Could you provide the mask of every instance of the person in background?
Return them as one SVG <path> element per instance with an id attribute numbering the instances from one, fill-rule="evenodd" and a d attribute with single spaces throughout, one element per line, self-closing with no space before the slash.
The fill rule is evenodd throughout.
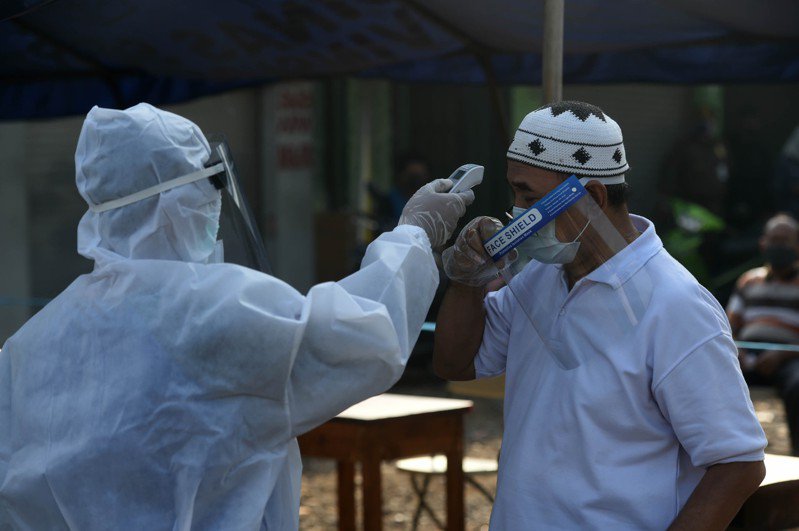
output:
<path id="1" fill-rule="evenodd" d="M 491 517 L 491 529 L 713 530 L 725 529 L 764 477 L 765 435 L 757 420 L 737 360 L 737 353 L 724 312 L 714 297 L 665 251 L 652 222 L 628 212 L 626 175 L 629 169 L 620 126 L 602 110 L 584 102 L 565 101 L 547 105 L 524 117 L 507 152 L 507 180 L 514 196 L 514 216 L 539 202 L 574 172 L 601 213 L 583 225 L 555 220 L 516 248 L 533 259 L 508 285 L 492 292 L 484 270 L 491 261 L 481 243 L 493 233 L 470 237 L 471 225 L 491 218 L 476 218 L 460 233 L 454 246 L 444 252 L 445 271 L 452 281 L 437 318 L 434 365 L 439 375 L 452 381 L 505 375 L 504 427 L 495 501 Z M 624 243 L 610 259 L 597 254 L 602 219 Z M 626 288 L 638 293 L 635 299 L 639 318 L 631 331 L 618 326 L 632 309 L 627 298 L 615 299 Z M 519 300 L 534 301 L 549 340 L 541 340 Z M 553 347 L 586 361 L 567 370 L 555 362 Z"/>
<path id="2" fill-rule="evenodd" d="M 766 223 L 759 245 L 765 259 L 765 265 L 746 272 L 739 279 L 727 307 L 727 312 L 735 339 L 745 341 L 790 344 L 799 345 L 799 268 L 796 263 L 799 250 L 799 225 L 795 219 L 786 214 L 777 214 Z M 794 455 L 799 455 L 799 353 L 782 350 L 767 350 L 759 351 L 740 349 L 739 359 L 745 378 L 750 385 L 774 385 L 784 401 Z"/>
<path id="3" fill-rule="evenodd" d="M 383 192 L 376 187 L 370 184 L 369 190 L 374 202 L 374 217 L 377 223 L 377 232 L 389 231 L 394 228 L 406 203 L 420 183 L 424 184 L 430 180 L 431 171 L 428 159 L 416 152 L 406 152 L 396 158 L 394 179 L 391 187 L 387 192 Z M 418 340 L 408 365 L 411 369 L 405 375 L 409 377 L 429 375 L 429 363 L 432 355 L 433 345 L 433 339 L 431 334 L 423 333 Z M 448 281 L 439 265 L 439 285 L 429 311 L 426 317 L 426 321 L 435 321 Z M 440 256 L 436 252 L 434 256 L 439 264 Z M 412 369 L 420 369 L 417 375 Z"/>
<path id="4" fill-rule="evenodd" d="M 78 252 L 94 261 L 94 271 L 78 278 L 7 341 L 0 352 L 0 529 L 73 529 L 290 530 L 298 528 L 302 463 L 296 438 L 361 400 L 385 391 L 401 376 L 439 282 L 433 251 L 444 245 L 474 196 L 472 192 L 447 193 L 452 185 L 446 178 L 423 185 L 404 205 L 397 228 L 378 237 L 367 249 L 359 270 L 342 280 L 315 285 L 305 294 L 267 273 L 225 262 L 219 235 L 222 191 L 234 177 L 210 162 L 212 148 L 201 130 L 187 119 L 143 103 L 125 110 L 93 108 L 86 117 L 75 154 L 77 188 L 89 207 L 78 227 Z"/>
<path id="5" fill-rule="evenodd" d="M 409 153 L 397 158 L 395 178 L 390 190 L 384 193 L 373 186 L 369 189 L 375 204 L 375 216 L 377 220 L 379 231 L 390 230 L 395 227 L 403 209 L 407 201 L 419 187 L 430 181 L 431 170 L 427 159 L 415 153 Z"/>

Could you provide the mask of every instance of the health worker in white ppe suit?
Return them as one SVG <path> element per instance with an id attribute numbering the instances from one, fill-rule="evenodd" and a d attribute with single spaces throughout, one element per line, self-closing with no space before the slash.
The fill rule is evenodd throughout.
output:
<path id="1" fill-rule="evenodd" d="M 408 202 L 398 227 L 370 244 L 359 271 L 340 281 L 315 286 L 304 296 L 272 275 L 228 263 L 217 263 L 220 192 L 207 177 L 210 145 L 195 123 L 143 103 L 124 111 L 93 108 L 84 122 L 76 152 L 77 187 L 90 207 L 78 227 L 78 251 L 95 262 L 94 271 L 78 278 L 7 341 L 0 352 L 0 529 L 44 530 L 71 529 L 223 530 L 298 529 L 301 463 L 295 437 L 328 420 L 351 405 L 387 389 L 398 379 L 419 333 L 439 280 L 432 249 L 443 245 L 474 196 L 471 192 L 448 194 L 449 182 L 441 179 L 423 187 Z"/>

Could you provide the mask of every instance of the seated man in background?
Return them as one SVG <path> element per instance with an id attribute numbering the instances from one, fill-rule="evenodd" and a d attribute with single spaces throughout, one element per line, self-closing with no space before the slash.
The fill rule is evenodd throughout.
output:
<path id="1" fill-rule="evenodd" d="M 735 339 L 749 341 L 795 344 L 799 345 L 799 270 L 796 263 L 799 246 L 799 225 L 796 220 L 786 214 L 777 214 L 766 223 L 760 246 L 766 262 L 765 266 L 750 270 L 740 277 L 728 304 L 727 312 Z M 793 455 L 799 455 L 799 353 L 781 350 L 747 351 L 742 350 L 739 357 L 745 378 L 750 385 L 775 385 L 784 401 L 791 437 Z"/>

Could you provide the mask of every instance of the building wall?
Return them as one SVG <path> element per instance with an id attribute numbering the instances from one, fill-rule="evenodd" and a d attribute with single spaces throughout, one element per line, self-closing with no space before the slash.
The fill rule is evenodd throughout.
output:
<path id="1" fill-rule="evenodd" d="M 1 263 L 4 286 L 0 290 L 0 296 L 11 296 L 15 299 L 0 314 L 0 341 L 17 328 L 48 299 L 55 296 L 78 275 L 90 269 L 90 263 L 76 254 L 76 231 L 77 223 L 85 209 L 74 183 L 74 150 L 81 124 L 79 119 L 70 118 L 48 121 L 13 122 L 0 124 L 0 160 L 4 161 L 0 168 L 0 180 L 3 184 L 4 218 L 3 233 L 0 237 L 4 256 Z"/>
<path id="2" fill-rule="evenodd" d="M 316 107 L 315 85 L 307 81 L 269 86 L 261 91 L 262 114 L 259 125 L 261 132 L 261 141 L 258 146 L 261 161 L 262 207 L 257 215 L 262 219 L 265 228 L 264 237 L 267 246 L 274 275 L 290 284 L 301 292 L 307 291 L 313 283 L 315 274 L 314 251 L 314 189 L 319 155 L 315 135 L 316 127 L 314 123 L 319 113 Z"/>
<path id="3" fill-rule="evenodd" d="M 0 343 L 26 320 L 30 314 L 30 310 L 26 302 L 31 295 L 31 277 L 29 269 L 30 260 L 29 251 L 30 247 L 29 236 L 27 189 L 23 173 L 25 166 L 28 123 L 17 122 L 0 126 L 0 228 L 0 290 Z"/>

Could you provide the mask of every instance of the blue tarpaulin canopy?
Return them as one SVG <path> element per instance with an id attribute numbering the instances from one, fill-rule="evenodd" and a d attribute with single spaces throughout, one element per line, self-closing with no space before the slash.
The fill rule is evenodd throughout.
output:
<path id="1" fill-rule="evenodd" d="M 540 83 L 543 0 L 494 0 L 490 2 L 459 0 L 167 0 L 5 0 L 0 6 L 0 119 L 22 119 L 85 113 L 93 105 L 121 107 L 140 101 L 162 104 L 269 81 L 348 74 L 416 82 L 486 83 Z M 566 0 L 563 74 L 565 83 L 642 82 L 670 83 L 799 82 L 799 1 L 783 0 Z"/>

